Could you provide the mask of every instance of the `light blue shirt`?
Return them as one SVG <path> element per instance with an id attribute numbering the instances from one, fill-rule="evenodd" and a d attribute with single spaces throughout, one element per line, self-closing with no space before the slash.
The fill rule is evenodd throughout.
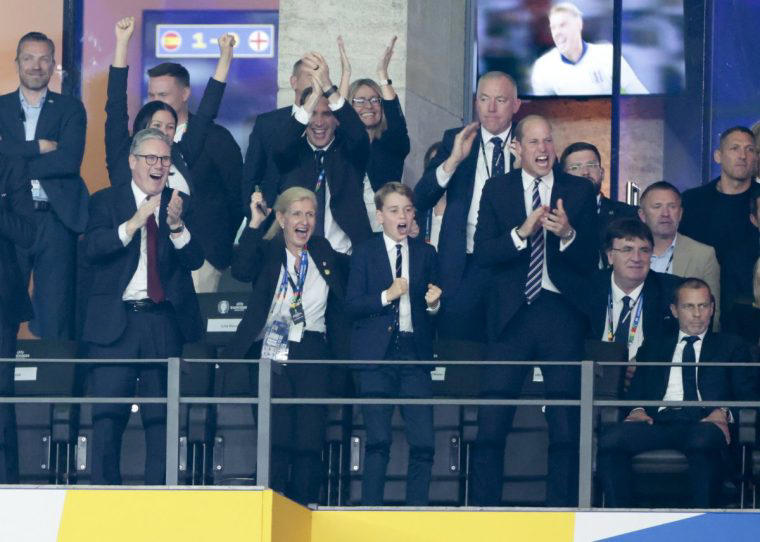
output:
<path id="1" fill-rule="evenodd" d="M 672 274 L 672 265 L 677 234 L 671 244 L 662 255 L 658 256 L 653 253 L 651 254 L 650 268 L 654 271 L 664 273 Z"/>
<path id="2" fill-rule="evenodd" d="M 25 137 L 26 141 L 31 141 L 35 139 L 36 130 L 41 111 L 46 99 L 47 90 L 44 91 L 40 98 L 38 105 L 34 106 L 29 104 L 26 100 L 22 91 L 19 88 L 19 94 L 21 106 L 24 113 L 24 119 Z M 32 190 L 32 196 L 35 201 L 48 201 L 47 195 L 37 179 L 31 179 Z"/>

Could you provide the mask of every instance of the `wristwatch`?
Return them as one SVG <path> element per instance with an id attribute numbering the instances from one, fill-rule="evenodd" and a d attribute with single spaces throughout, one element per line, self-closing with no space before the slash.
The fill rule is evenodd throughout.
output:
<path id="1" fill-rule="evenodd" d="M 390 79 L 384 79 L 379 81 L 379 85 L 382 86 L 388 86 L 392 85 L 392 80 Z"/>
<path id="2" fill-rule="evenodd" d="M 338 88 L 336 85 L 332 85 L 331 87 L 324 91 L 323 95 L 324 97 L 329 99 L 330 96 L 338 90 Z"/>

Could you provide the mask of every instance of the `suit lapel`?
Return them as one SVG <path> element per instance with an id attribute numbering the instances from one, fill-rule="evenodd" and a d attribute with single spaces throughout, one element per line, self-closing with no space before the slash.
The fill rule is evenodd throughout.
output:
<path id="1" fill-rule="evenodd" d="M 56 97 L 49 91 L 48 91 L 37 122 L 35 133 L 35 139 L 41 139 L 42 135 L 48 133 L 47 127 L 51 124 L 53 118 L 56 117 Z"/>
<path id="2" fill-rule="evenodd" d="M 422 289 L 426 289 L 427 285 L 422 283 L 421 278 L 423 263 L 421 259 L 422 255 L 419 251 L 418 245 L 410 239 L 407 240 L 409 256 L 409 289 L 411 293 L 412 285 L 421 285 Z"/>
<path id="3" fill-rule="evenodd" d="M 684 276 L 688 264 L 688 252 L 684 249 L 682 235 L 677 235 L 674 248 L 672 269 L 673 275 Z"/>
<path id="4" fill-rule="evenodd" d="M 309 247 L 309 251 L 314 262 L 320 274 L 327 284 L 331 292 L 342 291 L 340 283 L 335 278 L 335 271 L 332 267 L 328 255 L 324 249 L 322 244 L 318 242 Z"/>
<path id="5" fill-rule="evenodd" d="M 651 361 L 673 362 L 672 361 L 677 342 L 678 335 L 676 332 L 675 336 L 671 335 L 668 339 L 661 342 L 663 346 L 658 357 L 663 358 Z M 658 378 L 658 386 L 661 386 L 662 396 L 664 397 L 669 382 L 671 366 L 664 365 L 662 366 L 652 367 L 657 370 Z"/>
<path id="6" fill-rule="evenodd" d="M 23 119 L 24 115 L 20 100 L 20 89 L 16 92 L 6 95 L 4 99 L 6 103 L 3 104 L 2 110 L 2 114 L 6 116 L 6 121 L 12 132 L 12 139 L 20 141 L 25 141 L 26 137 Z"/>
<path id="7" fill-rule="evenodd" d="M 467 189 L 466 207 L 469 211 L 469 206 L 473 196 L 475 181 L 475 177 L 477 169 L 477 164 L 479 153 L 481 153 L 482 143 L 482 134 L 481 129 L 478 129 L 477 135 L 473 143 L 469 154 L 464 163 L 460 165 L 466 173 L 463 177 L 468 181 Z"/>

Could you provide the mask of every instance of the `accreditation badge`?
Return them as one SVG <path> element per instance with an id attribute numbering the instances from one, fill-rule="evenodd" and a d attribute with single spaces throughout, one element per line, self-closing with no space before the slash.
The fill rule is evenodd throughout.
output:
<path id="1" fill-rule="evenodd" d="M 288 360 L 289 346 L 288 342 L 289 332 L 289 326 L 285 321 L 279 320 L 274 320 L 268 327 L 264 335 L 261 354 L 261 359 L 271 359 L 276 361 L 283 362 Z"/>

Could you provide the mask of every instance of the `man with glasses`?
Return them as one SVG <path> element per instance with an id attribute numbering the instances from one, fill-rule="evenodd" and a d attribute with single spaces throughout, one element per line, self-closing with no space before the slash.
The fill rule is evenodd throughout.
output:
<path id="1" fill-rule="evenodd" d="M 16 55 L 16 65 L 19 77 L 19 89 L 0 97 L 0 152 L 10 157 L 20 157 L 26 162 L 27 176 L 30 181 L 38 236 L 33 246 L 19 252 L 19 263 L 27 285 L 33 271 L 33 295 L 34 318 L 30 323 L 30 330 L 39 337 L 53 339 L 72 339 L 73 333 L 75 289 L 76 244 L 78 235 L 84 231 L 87 221 L 88 191 L 80 175 L 80 167 L 85 147 L 86 115 L 82 102 L 73 97 L 56 93 L 49 89 L 50 80 L 56 68 L 54 43 L 42 32 L 29 32 L 19 40 Z"/>
<path id="2" fill-rule="evenodd" d="M 619 218 L 628 218 L 636 216 L 636 207 L 617 200 L 613 200 L 603 195 L 601 190 L 605 172 L 601 165 L 601 156 L 597 147 L 590 143 L 581 141 L 570 144 L 563 152 L 560 159 L 561 168 L 567 173 L 585 178 L 592 182 L 596 190 L 596 195 L 598 224 L 600 255 L 600 268 L 607 267 L 607 260 L 604 254 L 604 237 L 608 224 L 612 221 Z"/>
<path id="3" fill-rule="evenodd" d="M 83 335 L 90 359 L 107 359 L 166 358 L 180 355 L 183 343 L 198 339 L 203 331 L 190 271 L 200 268 L 204 260 L 201 248 L 184 223 L 189 222 L 181 193 L 166 186 L 171 160 L 171 142 L 157 129 L 148 128 L 140 131 L 133 138 L 129 159 L 133 182 L 102 190 L 93 195 L 84 243 L 86 255 L 93 268 Z M 129 404 L 94 404 L 93 409 L 92 484 L 119 484 L 121 440 L 129 415 Z M 91 377 L 91 394 L 97 397 L 121 397 L 134 395 L 152 397 L 166 396 L 166 374 L 164 366 L 116 364 L 95 364 Z M 162 485 L 165 479 L 165 450 L 166 410 L 164 405 L 144 404 L 140 406 L 146 438 L 145 484 Z"/>
<path id="4" fill-rule="evenodd" d="M 605 254 L 611 269 L 601 270 L 591 280 L 585 299 L 585 311 L 590 321 L 590 338 L 607 342 L 615 342 L 627 347 L 629 359 L 634 359 L 645 338 L 654 338 L 661 332 L 670 316 L 668 305 L 673 291 L 680 280 L 673 276 L 652 271 L 650 267 L 654 244 L 652 233 L 648 226 L 634 217 L 611 222 L 605 236 Z"/>
<path id="5" fill-rule="evenodd" d="M 683 234 L 677 232 L 683 212 L 680 193 L 675 186 L 665 181 L 661 181 L 649 185 L 640 196 L 639 218 L 649 226 L 653 234 L 654 244 L 650 267 L 655 271 L 683 277 L 693 277 L 702 279 L 708 284 L 715 298 L 714 323 L 716 332 L 719 328 L 720 314 L 720 268 L 713 247 L 698 242 Z"/>

